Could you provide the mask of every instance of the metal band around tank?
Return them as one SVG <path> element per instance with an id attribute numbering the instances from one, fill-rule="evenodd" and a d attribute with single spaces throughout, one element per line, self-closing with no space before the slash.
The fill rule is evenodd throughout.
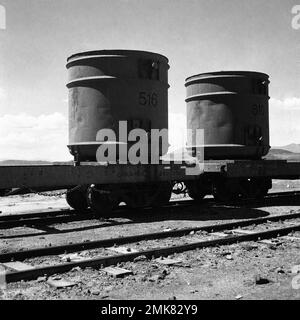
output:
<path id="1" fill-rule="evenodd" d="M 119 77 L 109 76 L 94 76 L 92 77 L 86 77 L 75 79 L 67 83 L 67 88 L 71 88 L 73 87 L 91 83 L 91 81 L 98 81 L 96 82 L 103 81 L 111 80 L 118 81 L 123 81 L 125 80 Z M 166 89 L 170 87 L 168 83 L 165 83 L 161 82 L 160 85 L 161 86 L 165 85 Z M 129 80 L 136 81 L 136 79 L 135 79 L 127 78 L 126 81 L 131 81 Z M 151 80 L 147 79 L 146 81 L 154 81 L 156 80 Z"/>
<path id="2" fill-rule="evenodd" d="M 66 68 L 73 67 L 71 66 L 76 65 L 77 62 L 82 62 L 86 60 L 92 60 L 102 58 L 100 59 L 107 58 L 125 58 L 127 59 L 128 57 L 124 55 L 93 55 L 89 56 L 84 56 L 76 58 L 74 58 L 66 63 Z"/>
<path id="3" fill-rule="evenodd" d="M 232 95 L 232 96 L 236 95 L 240 95 L 240 93 L 236 92 L 229 92 L 223 91 L 225 92 L 218 92 L 206 93 L 194 95 L 190 96 L 185 99 L 185 102 L 189 102 L 195 100 L 203 98 L 208 98 L 214 96 L 221 96 Z M 258 94 L 243 94 L 243 96 L 261 96 Z M 269 96 L 264 96 L 267 97 L 269 100 Z"/>

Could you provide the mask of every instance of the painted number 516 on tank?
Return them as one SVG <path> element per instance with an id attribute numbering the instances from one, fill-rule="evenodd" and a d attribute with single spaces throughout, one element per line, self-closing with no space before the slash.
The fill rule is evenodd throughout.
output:
<path id="1" fill-rule="evenodd" d="M 139 92 L 139 104 L 143 106 L 145 106 L 156 107 L 158 103 L 158 97 L 157 93 L 153 92 L 151 93 L 143 92 Z"/>

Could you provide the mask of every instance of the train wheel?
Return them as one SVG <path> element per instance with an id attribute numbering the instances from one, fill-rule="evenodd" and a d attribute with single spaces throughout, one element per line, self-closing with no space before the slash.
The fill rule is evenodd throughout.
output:
<path id="1" fill-rule="evenodd" d="M 123 195 L 124 196 L 124 200 L 129 207 L 134 208 L 139 208 L 152 206 L 157 207 L 164 205 L 168 203 L 170 199 L 172 191 L 172 183 L 161 183 L 159 184 L 152 184 L 134 185 L 129 188 Z"/>
<path id="2" fill-rule="evenodd" d="M 191 198 L 197 202 L 201 202 L 205 196 L 206 195 L 205 193 L 197 192 L 196 192 L 193 190 L 188 189 L 188 194 Z"/>
<path id="3" fill-rule="evenodd" d="M 85 193 L 87 189 L 83 188 L 79 188 L 74 190 L 72 189 L 67 190 L 66 196 L 66 200 L 69 206 L 78 211 L 85 210 L 88 208 L 88 205 Z"/>
<path id="4" fill-rule="evenodd" d="M 4 196 L 11 191 L 13 190 L 11 189 L 0 189 L 0 197 Z"/>
<path id="5" fill-rule="evenodd" d="M 272 186 L 272 181 L 271 179 L 261 178 L 253 178 L 245 180 L 242 183 L 244 193 L 242 194 L 244 198 L 249 198 L 262 199 L 267 195 L 268 191 Z"/>
<path id="6" fill-rule="evenodd" d="M 252 182 L 251 188 L 252 190 L 252 196 L 257 199 L 262 199 L 267 195 L 268 191 L 272 186 L 272 180 L 270 179 L 260 178 L 256 178 L 251 180 Z"/>
<path id="7" fill-rule="evenodd" d="M 92 211 L 99 216 L 103 216 L 108 215 L 112 212 L 113 208 L 117 206 L 117 201 L 113 199 L 112 194 L 110 190 L 104 190 L 94 185 L 92 185 L 87 189 L 86 196 L 87 202 Z"/>
<path id="8" fill-rule="evenodd" d="M 198 181 L 187 181 L 189 182 L 185 182 L 187 189 L 188 195 L 194 200 L 198 202 L 201 202 L 207 193 Z"/>
<path id="9" fill-rule="evenodd" d="M 151 206 L 152 200 L 154 197 L 155 190 L 152 189 L 152 186 L 148 185 L 132 185 L 124 194 L 124 200 L 129 207 L 132 208 L 140 208 L 144 207 Z"/>
<path id="10" fill-rule="evenodd" d="M 159 207 L 168 204 L 171 197 L 173 187 L 171 183 L 165 182 L 167 183 L 162 183 L 159 185 L 158 186 L 156 193 L 152 201 L 152 206 L 155 207 Z"/>
<path id="11" fill-rule="evenodd" d="M 213 195 L 216 201 L 225 202 L 229 202 L 238 199 L 239 195 L 239 185 L 238 180 L 234 179 L 226 179 L 218 181 L 213 185 Z"/>

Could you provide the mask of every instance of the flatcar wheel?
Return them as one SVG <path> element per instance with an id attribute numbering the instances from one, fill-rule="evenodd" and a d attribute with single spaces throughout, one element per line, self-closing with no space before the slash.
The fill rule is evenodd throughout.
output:
<path id="1" fill-rule="evenodd" d="M 201 202 L 205 196 L 206 194 L 206 192 L 197 184 L 193 181 L 194 182 L 185 182 L 187 189 L 188 194 L 191 198 L 197 202 Z"/>
<path id="2" fill-rule="evenodd" d="M 215 200 L 221 202 L 229 202 L 235 200 L 239 197 L 238 186 L 238 185 L 235 180 L 229 181 L 231 180 L 226 180 L 216 183 L 213 187 L 213 195 Z"/>
<path id="3" fill-rule="evenodd" d="M 85 210 L 88 208 L 88 205 L 85 194 L 86 189 L 78 188 L 80 189 L 71 190 L 73 189 L 68 190 L 66 194 L 66 200 L 69 206 L 78 211 Z"/>
<path id="4" fill-rule="evenodd" d="M 130 186 L 123 195 L 124 200 L 129 207 L 134 208 L 139 208 L 152 206 L 157 207 L 167 204 L 171 196 L 172 190 L 172 185 L 168 183 L 162 183 L 160 184 L 143 184 Z"/>
<path id="5" fill-rule="evenodd" d="M 5 196 L 7 193 L 11 191 L 11 189 L 0 189 L 0 197 Z"/>
<path id="6" fill-rule="evenodd" d="M 173 187 L 171 183 L 161 183 L 157 188 L 156 194 L 153 199 L 152 202 L 152 206 L 155 207 L 159 207 L 168 204 L 169 201 L 171 197 Z"/>
<path id="7" fill-rule="evenodd" d="M 188 189 L 188 194 L 191 198 L 197 202 L 201 202 L 205 196 L 207 194 L 199 192 L 195 192 L 194 190 Z"/>
<path id="8" fill-rule="evenodd" d="M 149 192 L 148 188 L 143 187 L 139 187 L 141 188 L 133 188 L 128 192 L 126 192 L 125 199 L 126 204 L 131 208 L 139 208 L 146 207 L 151 205 L 151 201 L 153 197 L 153 193 Z"/>
<path id="9" fill-rule="evenodd" d="M 271 181 L 267 179 L 259 179 L 251 178 L 253 179 L 249 179 L 244 182 L 243 183 L 243 191 L 244 189 L 243 196 L 245 198 L 252 198 L 260 200 L 264 198 L 267 194 L 270 187 L 271 189 Z"/>
<path id="10" fill-rule="evenodd" d="M 112 200 L 110 196 L 110 191 L 97 189 L 96 186 L 93 185 L 87 188 L 86 197 L 88 205 L 95 214 L 99 216 L 103 216 L 107 215 L 111 213 L 114 206 L 114 202 Z"/>

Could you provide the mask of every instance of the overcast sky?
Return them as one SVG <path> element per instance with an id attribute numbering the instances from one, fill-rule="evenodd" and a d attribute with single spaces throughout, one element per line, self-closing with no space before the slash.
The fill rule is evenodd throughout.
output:
<path id="1" fill-rule="evenodd" d="M 66 149 L 67 139 L 67 90 L 65 86 L 67 77 L 65 66 L 67 57 L 71 54 L 82 51 L 97 49 L 129 49 L 146 50 L 161 53 L 168 57 L 170 66 L 169 75 L 169 102 L 171 143 L 178 141 L 182 134 L 178 128 L 185 129 L 185 92 L 184 81 L 186 77 L 198 73 L 223 70 L 255 70 L 270 74 L 270 124 L 272 145 L 285 145 L 293 142 L 300 143 L 300 55 L 300 31 L 292 28 L 292 7 L 297 4 L 296 0 L 126 0 L 0 0 L 6 12 L 6 28 L 0 30 L 0 158 L 64 160 L 70 158 Z"/>

